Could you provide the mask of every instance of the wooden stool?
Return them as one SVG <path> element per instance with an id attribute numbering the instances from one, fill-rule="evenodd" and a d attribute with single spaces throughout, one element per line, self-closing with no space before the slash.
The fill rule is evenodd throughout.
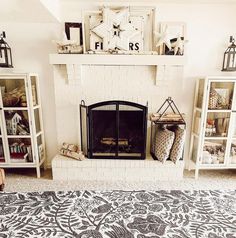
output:
<path id="1" fill-rule="evenodd" d="M 0 191 L 3 191 L 5 183 L 5 174 L 4 169 L 0 168 Z"/>

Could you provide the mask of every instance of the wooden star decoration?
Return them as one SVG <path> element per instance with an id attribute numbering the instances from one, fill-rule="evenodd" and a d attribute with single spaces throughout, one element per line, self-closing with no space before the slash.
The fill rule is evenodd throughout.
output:
<path id="1" fill-rule="evenodd" d="M 129 12 L 127 8 L 126 8 L 122 10 L 117 13 L 114 11 L 107 8 L 104 8 L 103 13 L 103 22 L 97 26 L 92 29 L 92 33 L 93 32 L 103 39 L 104 50 L 115 49 L 117 48 L 121 50 L 129 50 L 129 45 L 130 39 L 134 37 L 135 35 L 139 33 L 139 32 L 129 21 Z"/>
<path id="2" fill-rule="evenodd" d="M 117 32 L 112 36 L 109 42 L 109 48 L 112 49 L 119 48 L 117 49 L 124 50 L 129 50 L 129 43 L 131 38 L 135 36 L 138 32 L 133 26 L 133 25 L 129 23 L 125 25 L 120 25 L 120 30 L 118 35 L 117 36 Z"/>

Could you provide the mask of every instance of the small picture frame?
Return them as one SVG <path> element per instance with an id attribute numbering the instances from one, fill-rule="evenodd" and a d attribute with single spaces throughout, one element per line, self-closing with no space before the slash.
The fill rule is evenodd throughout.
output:
<path id="1" fill-rule="evenodd" d="M 159 53 L 163 55 L 184 55 L 184 47 L 186 40 L 186 23 L 182 22 L 163 22 L 161 23 L 160 24 L 160 34 L 164 34 L 163 33 L 167 34 L 166 38 L 170 41 L 171 49 L 168 48 L 165 43 L 159 48 Z M 179 49 L 177 45 L 178 39 L 181 39 L 181 45 L 179 45 Z M 176 49 L 177 46 L 177 50 Z"/>
<path id="2" fill-rule="evenodd" d="M 73 40 L 77 43 L 82 46 L 83 44 L 83 36 L 82 23 L 66 22 L 65 23 L 65 32 L 68 40 Z"/>

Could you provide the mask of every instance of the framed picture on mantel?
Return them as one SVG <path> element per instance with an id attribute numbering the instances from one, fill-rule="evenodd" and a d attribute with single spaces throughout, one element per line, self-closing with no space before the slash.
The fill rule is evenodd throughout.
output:
<path id="1" fill-rule="evenodd" d="M 160 34 L 163 36 L 161 37 L 165 36 L 165 42 L 162 43 L 164 44 L 160 46 L 159 53 L 163 55 L 184 55 L 184 48 L 186 41 L 186 23 L 182 22 L 163 22 L 161 23 L 160 24 Z"/>
<path id="2" fill-rule="evenodd" d="M 76 23 L 70 22 L 66 22 L 65 25 L 65 32 L 68 40 L 73 40 L 80 45 L 83 45 L 83 38 L 82 27 L 82 23 Z"/>

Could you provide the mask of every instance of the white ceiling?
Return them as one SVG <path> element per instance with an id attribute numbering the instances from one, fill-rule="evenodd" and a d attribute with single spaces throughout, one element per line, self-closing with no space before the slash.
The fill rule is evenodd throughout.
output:
<path id="1" fill-rule="evenodd" d="M 125 5 L 133 4 L 138 5 L 138 4 L 142 5 L 148 4 L 146 5 L 152 4 L 165 3 L 182 4 L 180 3 L 188 4 L 192 4 L 196 3 L 197 4 L 201 3 L 205 4 L 235 4 L 236 0 L 117 0 L 71 0 L 0 0 L 0 22 L 39 22 L 56 22 L 60 21 L 60 11 L 63 11 L 63 7 L 61 10 L 61 7 L 71 3 L 76 4 L 97 4 L 95 3 L 104 4 L 127 4 Z"/>
<path id="2" fill-rule="evenodd" d="M 50 12 L 48 10 L 43 3 L 39 0 L 0 0 L 0 23 L 3 22 L 55 22 L 57 21 L 54 15 Z M 55 0 L 50 0 L 53 1 Z"/>
<path id="3" fill-rule="evenodd" d="M 235 4 L 236 2 L 236 0 L 60 0 L 60 1 L 65 3 L 68 2 L 79 2 L 88 3 L 86 2 L 93 3 L 105 3 L 103 4 L 110 3 L 127 3 L 127 5 L 130 3 L 140 3 L 143 5 L 145 5 L 145 3 L 149 4 L 150 3 L 168 3 L 183 4 L 181 3 L 188 4 L 196 4 L 200 3 L 211 4 Z"/>

